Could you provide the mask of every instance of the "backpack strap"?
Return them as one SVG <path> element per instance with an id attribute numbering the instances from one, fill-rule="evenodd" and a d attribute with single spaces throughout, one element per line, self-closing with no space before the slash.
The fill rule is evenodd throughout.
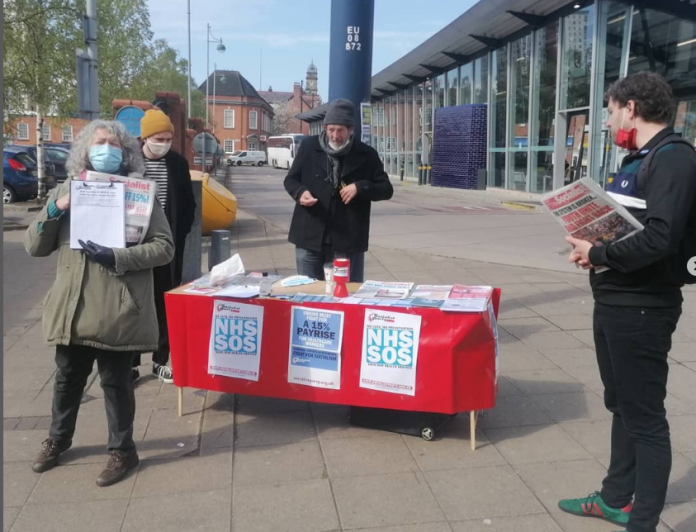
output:
<path id="1" fill-rule="evenodd" d="M 690 142 L 675 134 L 671 134 L 658 143 L 655 147 L 652 148 L 644 158 L 637 174 L 636 183 L 637 190 L 642 192 L 646 190 L 650 167 L 653 158 L 656 153 L 665 146 L 671 144 L 684 144 L 688 146 L 693 150 L 696 149 Z"/>

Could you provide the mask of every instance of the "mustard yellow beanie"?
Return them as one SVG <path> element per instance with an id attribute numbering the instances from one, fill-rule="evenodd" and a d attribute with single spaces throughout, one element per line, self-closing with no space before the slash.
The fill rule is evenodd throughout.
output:
<path id="1" fill-rule="evenodd" d="M 158 109 L 151 109 L 146 111 L 144 116 L 141 120 L 141 138 L 145 139 L 153 135 L 166 131 L 174 133 L 174 127 L 170 119 L 165 113 Z"/>

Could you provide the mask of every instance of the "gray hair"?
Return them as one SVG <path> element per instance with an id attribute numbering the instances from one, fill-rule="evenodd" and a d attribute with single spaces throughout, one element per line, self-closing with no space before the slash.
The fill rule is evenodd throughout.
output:
<path id="1" fill-rule="evenodd" d="M 104 129 L 111 135 L 119 139 L 122 147 L 123 157 L 122 164 L 128 172 L 145 173 L 145 165 L 142 153 L 142 149 L 139 141 L 128 133 L 122 123 L 115 121 L 108 121 L 96 119 L 90 122 L 81 130 L 72 145 L 66 164 L 67 174 L 72 177 L 76 177 L 90 166 L 89 155 L 92 142 L 95 132 L 100 129 Z"/>

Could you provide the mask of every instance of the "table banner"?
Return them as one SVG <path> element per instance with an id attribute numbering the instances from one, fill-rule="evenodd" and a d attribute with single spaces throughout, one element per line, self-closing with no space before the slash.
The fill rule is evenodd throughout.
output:
<path id="1" fill-rule="evenodd" d="M 210 338 L 208 364 L 208 374 L 219 375 L 255 381 L 259 381 L 259 373 L 264 307 L 216 299 L 214 303 Z"/>
<path id="2" fill-rule="evenodd" d="M 292 383 L 321 388 L 340 389 L 341 375 L 341 354 L 344 318 L 344 312 L 293 306 L 291 310 L 291 325 L 288 367 L 288 382 Z"/>
<path id="3" fill-rule="evenodd" d="M 364 323 L 360 378 L 360 387 L 391 393 L 415 396 L 417 363 L 421 324 L 421 316 L 371 309 L 366 309 Z"/>

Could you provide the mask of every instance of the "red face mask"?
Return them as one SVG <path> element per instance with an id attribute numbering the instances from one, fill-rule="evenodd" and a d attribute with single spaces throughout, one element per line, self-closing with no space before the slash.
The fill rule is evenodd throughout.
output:
<path id="1" fill-rule="evenodd" d="M 636 140 L 637 132 L 636 128 L 626 129 L 623 128 L 623 124 L 625 116 L 625 111 L 622 120 L 622 125 L 617 132 L 615 144 L 619 147 L 631 151 L 636 150 L 637 148 Z"/>

